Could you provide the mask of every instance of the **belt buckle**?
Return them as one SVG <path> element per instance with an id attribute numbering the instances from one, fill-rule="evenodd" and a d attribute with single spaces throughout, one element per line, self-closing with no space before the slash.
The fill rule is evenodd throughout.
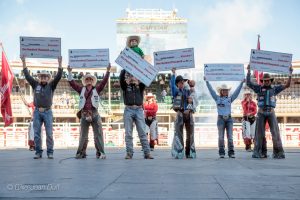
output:
<path id="1" fill-rule="evenodd" d="M 224 115 L 221 117 L 225 120 L 227 120 L 229 117 L 229 115 Z"/>
<path id="2" fill-rule="evenodd" d="M 266 108 L 264 108 L 263 111 L 267 112 L 271 112 L 272 110 L 272 108 L 268 107 Z"/>
<path id="3" fill-rule="evenodd" d="M 38 108 L 39 112 L 45 112 L 46 109 L 41 107 L 42 108 Z"/>

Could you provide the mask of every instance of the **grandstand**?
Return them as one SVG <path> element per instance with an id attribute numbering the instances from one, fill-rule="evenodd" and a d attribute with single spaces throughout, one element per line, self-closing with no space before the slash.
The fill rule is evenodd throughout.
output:
<path id="1" fill-rule="evenodd" d="M 299 117 L 300 115 L 300 74 L 296 72 L 300 67 L 300 62 L 294 62 L 295 73 L 293 75 L 291 87 L 285 90 L 277 96 L 277 104 L 276 111 L 279 121 L 285 123 L 300 123 Z M 62 80 L 59 83 L 55 92 L 53 110 L 56 122 L 78 122 L 75 115 L 77 111 L 79 97 L 74 90 L 71 89 L 67 80 L 67 73 L 65 69 Z M 109 81 L 109 83 L 101 93 L 101 105 L 99 109 L 104 122 L 112 122 L 120 120 L 122 117 L 124 107 L 123 102 L 122 93 L 120 89 L 118 73 L 112 72 Z M 20 62 L 12 62 L 11 65 L 14 69 L 16 78 L 13 83 L 13 88 L 11 98 L 14 117 L 14 122 L 24 122 L 30 117 L 30 113 L 22 101 L 21 96 L 23 94 L 28 103 L 32 101 L 32 90 L 22 74 Z M 155 93 L 159 106 L 158 116 L 160 121 L 166 122 L 171 121 L 175 115 L 171 109 L 171 97 L 169 83 L 171 74 L 159 74 L 153 82 L 150 87 L 146 88 L 145 93 L 150 92 Z M 209 95 L 205 95 L 200 91 L 198 96 L 199 104 L 195 116 L 199 121 L 208 116 L 214 116 L 216 112 L 216 106 L 212 99 Z M 36 65 L 32 65 L 28 64 L 31 74 L 35 77 L 39 70 L 46 69 L 54 76 L 57 69 L 54 63 L 49 62 Z M 238 121 L 242 117 L 240 104 L 243 92 L 242 91 L 238 98 L 234 103 L 232 107 L 233 117 Z M 285 75 L 273 75 L 276 84 L 282 84 L 289 78 Z M 94 73 L 100 82 L 106 69 L 92 70 L 90 73 Z M 76 71 L 74 68 L 74 78 L 80 83 L 85 71 Z M 196 82 L 201 90 L 206 90 L 203 80 L 200 78 Z M 167 92 L 167 96 L 163 99 L 161 93 L 164 88 Z M 16 79 L 18 80 L 18 86 Z"/>

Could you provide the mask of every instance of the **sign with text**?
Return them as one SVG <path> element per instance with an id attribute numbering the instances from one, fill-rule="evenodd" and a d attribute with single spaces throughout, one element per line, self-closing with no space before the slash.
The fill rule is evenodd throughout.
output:
<path id="1" fill-rule="evenodd" d="M 28 58 L 57 58 L 62 55 L 61 54 L 61 38 L 40 37 L 22 37 L 21 35 L 20 40 L 20 53 L 21 57 L 23 55 Z"/>
<path id="2" fill-rule="evenodd" d="M 188 48 L 186 49 L 181 49 L 164 51 L 154 52 L 154 66 L 158 67 L 160 71 L 167 71 L 173 69 L 171 68 L 182 69 L 195 68 L 194 57 L 194 49 L 192 48 Z"/>
<path id="3" fill-rule="evenodd" d="M 244 69 L 244 65 L 242 64 L 204 64 L 204 74 L 206 78 L 207 81 L 240 81 L 244 79 L 245 78 Z"/>
<path id="4" fill-rule="evenodd" d="M 150 86 L 151 83 L 155 78 L 159 70 L 157 67 L 153 66 L 149 63 L 143 59 L 142 60 L 141 56 L 136 53 L 132 50 L 130 48 L 126 47 L 121 53 L 115 61 L 118 64 L 123 68 L 129 73 L 131 74 L 147 86 Z"/>
<path id="5" fill-rule="evenodd" d="M 250 69 L 265 72 L 275 73 L 282 74 L 288 74 L 289 72 L 289 68 L 291 64 L 292 60 L 292 54 L 274 52 L 268 51 L 256 50 L 252 49 L 251 51 L 250 64 Z"/>
<path id="6" fill-rule="evenodd" d="M 73 68 L 96 68 L 107 67 L 109 63 L 109 49 L 70 49 L 69 52 L 69 65 Z"/>

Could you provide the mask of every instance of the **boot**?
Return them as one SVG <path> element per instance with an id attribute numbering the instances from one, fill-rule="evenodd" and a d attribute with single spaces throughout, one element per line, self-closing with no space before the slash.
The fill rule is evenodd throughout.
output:
<path id="1" fill-rule="evenodd" d="M 125 157 L 125 159 L 132 159 L 133 155 L 129 153 L 127 153 Z"/>
<path id="2" fill-rule="evenodd" d="M 151 157 L 153 156 L 149 153 L 150 154 L 145 154 L 144 157 L 144 159 L 154 159 L 154 157 Z"/>

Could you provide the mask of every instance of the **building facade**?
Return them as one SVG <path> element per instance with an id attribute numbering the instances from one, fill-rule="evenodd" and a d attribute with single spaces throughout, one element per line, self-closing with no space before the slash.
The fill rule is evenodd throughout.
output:
<path id="1" fill-rule="evenodd" d="M 166 11 L 161 9 L 138 9 L 134 10 L 126 9 L 126 16 L 122 18 L 116 20 L 117 31 L 116 35 L 117 39 L 117 50 L 122 51 L 126 44 L 126 40 L 128 36 L 133 35 L 137 35 L 141 37 L 141 42 L 139 46 L 143 50 L 147 60 L 152 63 L 153 57 L 153 52 L 167 50 L 185 48 L 187 47 L 187 20 L 183 18 L 176 16 L 178 11 L 174 9 L 170 11 Z"/>

